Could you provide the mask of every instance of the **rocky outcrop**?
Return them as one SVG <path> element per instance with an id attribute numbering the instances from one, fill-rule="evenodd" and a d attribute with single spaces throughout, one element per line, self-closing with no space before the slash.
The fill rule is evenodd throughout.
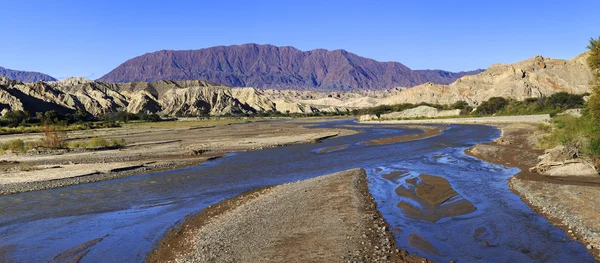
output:
<path id="1" fill-rule="evenodd" d="M 550 176 L 590 176 L 597 177 L 598 173 L 592 164 L 586 160 L 580 157 L 577 151 L 564 146 L 558 146 L 554 148 L 546 150 L 544 154 L 539 157 L 539 163 L 535 166 L 529 169 L 532 172 Z"/>
<path id="2" fill-rule="evenodd" d="M 414 118 L 424 117 L 428 118 L 449 117 L 460 116 L 460 110 L 440 110 L 436 108 L 428 106 L 418 106 L 418 107 L 410 109 L 405 110 L 400 112 L 394 112 L 386 114 L 381 115 L 381 118 L 386 119 L 393 119 Z"/>
<path id="3" fill-rule="evenodd" d="M 4 78 L 0 78 L 0 111 L 17 110 L 26 110 L 32 113 L 53 110 L 63 114 L 72 113 L 78 110 L 86 111 L 95 116 L 118 111 L 154 113 L 165 116 L 244 114 L 253 114 L 258 112 L 313 113 L 322 111 L 341 112 L 348 112 L 347 108 L 327 106 L 311 106 L 295 101 L 290 101 L 283 99 L 273 99 L 265 95 L 261 90 L 254 88 L 232 88 L 201 81 L 172 81 L 117 83 L 97 82 L 79 78 L 72 78 L 62 81 L 25 83 Z"/>
<path id="4" fill-rule="evenodd" d="M 381 119 L 382 120 L 404 119 L 415 118 L 431 118 L 448 117 L 452 117 L 459 116 L 461 111 L 459 110 L 440 110 L 436 108 L 428 106 L 419 106 L 414 108 L 408 109 L 398 112 L 394 112 L 380 115 L 379 117 L 375 115 L 369 114 L 363 115 L 359 117 L 359 121 L 365 121 Z"/>
<path id="5" fill-rule="evenodd" d="M 221 46 L 195 50 L 165 50 L 146 54 L 130 59 L 99 79 L 99 81 L 118 82 L 171 80 L 194 80 L 199 79 L 236 87 L 250 86 L 266 89 L 323 90 L 384 89 L 399 87 L 410 87 L 428 82 L 448 84 L 463 76 L 481 72 L 481 70 L 457 73 L 439 70 L 412 70 L 398 62 L 380 62 L 353 54 L 343 50 L 332 50 L 318 49 L 304 52 L 292 47 L 278 47 L 269 45 L 246 44 L 237 46 Z"/>
<path id="6" fill-rule="evenodd" d="M 42 73 L 36 72 L 23 71 L 7 69 L 7 68 L 0 67 L 0 77 L 6 77 L 6 78 L 25 82 L 48 81 L 55 81 L 56 79 L 48 75 Z"/>
<path id="7" fill-rule="evenodd" d="M 493 97 L 499 97 L 512 98 L 518 100 L 543 97 L 559 92 L 566 92 L 578 94 L 582 94 L 590 91 L 588 84 L 591 78 L 591 73 L 586 64 L 587 53 L 583 53 L 575 58 L 568 60 L 546 58 L 538 56 L 513 64 L 497 64 L 490 67 L 486 71 L 476 75 L 463 77 L 449 85 L 440 85 L 429 83 L 405 90 L 382 101 L 382 104 L 413 103 L 425 102 L 439 104 L 451 104 L 462 99 L 474 106 Z"/>

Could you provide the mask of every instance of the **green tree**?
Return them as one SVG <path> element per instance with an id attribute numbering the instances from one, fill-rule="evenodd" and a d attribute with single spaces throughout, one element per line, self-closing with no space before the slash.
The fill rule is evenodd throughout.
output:
<path id="1" fill-rule="evenodd" d="M 502 97 L 493 97 L 486 101 L 482 102 L 476 109 L 476 113 L 482 115 L 492 115 L 501 110 L 510 103 L 509 102 L 508 100 Z"/>
<path id="2" fill-rule="evenodd" d="M 30 119 L 31 118 L 29 112 L 20 110 L 16 110 L 18 111 L 9 111 L 5 113 L 4 118 L 8 123 L 9 126 L 14 127 L 27 123 Z"/>
<path id="3" fill-rule="evenodd" d="M 588 113 L 599 128 L 600 126 L 600 37 L 597 39 L 591 38 L 587 47 L 590 51 L 587 59 L 587 63 L 593 75 L 593 79 L 591 80 L 590 85 L 592 93 L 587 103 L 588 109 Z"/>

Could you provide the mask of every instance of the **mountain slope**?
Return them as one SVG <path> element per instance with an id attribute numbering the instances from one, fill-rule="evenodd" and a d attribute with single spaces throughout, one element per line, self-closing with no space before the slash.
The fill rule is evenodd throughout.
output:
<path id="1" fill-rule="evenodd" d="M 252 114 L 257 112 L 278 111 L 289 111 L 293 113 L 312 113 L 320 109 L 305 106 L 298 103 L 291 105 L 285 102 L 279 105 L 261 91 L 255 88 L 232 88 L 203 81 L 169 81 L 147 82 L 117 83 L 99 82 L 78 78 L 72 78 L 62 81 L 25 83 L 0 76 L 0 116 L 11 110 L 25 110 L 33 114 L 53 110 L 62 114 L 72 113 L 78 110 L 86 111 L 95 116 L 100 116 L 106 113 L 119 111 L 156 113 L 166 116 L 184 116 L 189 115 L 196 116 L 208 114 L 212 115 L 235 114 Z M 337 110 L 336 108 L 326 107 L 331 110 Z"/>
<path id="2" fill-rule="evenodd" d="M 237 46 L 221 46 L 196 50 L 184 50 L 178 51 L 166 50 L 150 53 L 130 59 L 99 79 L 105 82 L 156 81 L 161 80 L 202 80 L 237 87 L 247 86 L 259 88 L 313 90 L 387 89 L 397 87 L 410 87 L 428 82 L 448 84 L 463 76 L 482 72 L 480 71 L 454 73 L 440 70 L 412 70 L 398 62 L 380 62 L 353 54 L 343 50 L 330 51 L 322 49 L 318 49 L 304 52 L 292 47 L 278 47 L 269 45 L 246 44 Z"/>
<path id="3" fill-rule="evenodd" d="M 404 90 L 385 99 L 380 101 L 380 104 L 415 103 L 424 102 L 438 104 L 451 104 L 457 101 L 462 100 L 474 105 L 493 97 L 502 97 L 520 100 L 533 97 L 545 97 L 558 92 L 567 92 L 577 94 L 590 92 L 589 85 L 592 75 L 586 63 L 587 52 L 569 60 L 545 58 L 540 55 L 514 64 L 495 64 L 480 74 L 462 77 L 450 85 L 440 85 L 429 83 Z"/>
<path id="4" fill-rule="evenodd" d="M 3 76 L 9 79 L 21 81 L 25 82 L 48 81 L 55 81 L 56 79 L 48 75 L 41 73 L 37 72 L 33 72 L 14 70 L 9 69 L 1 67 L 0 68 L 0 76 Z"/>

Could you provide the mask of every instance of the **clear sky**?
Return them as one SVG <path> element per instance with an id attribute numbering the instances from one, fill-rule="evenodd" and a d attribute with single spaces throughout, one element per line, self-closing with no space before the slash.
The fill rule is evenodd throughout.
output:
<path id="1" fill-rule="evenodd" d="M 555 58 L 571 58 L 584 51 L 589 38 L 600 36 L 600 0 L 541 1 L 535 0 L 476 1 L 472 0 L 356 1 L 350 0 L 328 1 L 230 1 L 226 0 L 190 1 L 62 0 L 3 0 L 0 4 L 1 37 L 0 42 L 0 65 L 7 68 L 42 72 L 60 78 L 79 76 L 97 79 L 128 59 L 150 52 L 166 49 L 197 49 L 214 46 L 253 43 L 293 46 L 305 51 L 317 48 L 341 49 L 381 61 L 398 61 L 414 69 L 441 69 L 455 71 L 485 68 L 495 63 L 512 63 L 537 55 Z"/>

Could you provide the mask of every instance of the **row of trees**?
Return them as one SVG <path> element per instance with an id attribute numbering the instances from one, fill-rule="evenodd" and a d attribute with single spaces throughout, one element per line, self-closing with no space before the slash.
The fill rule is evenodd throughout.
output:
<path id="1" fill-rule="evenodd" d="M 60 114 L 53 110 L 42 112 L 37 112 L 33 115 L 29 113 L 31 112 L 20 110 L 6 112 L 0 122 L 4 126 L 12 127 L 36 125 L 43 124 L 64 126 L 70 124 L 80 124 L 101 121 L 105 123 L 125 122 L 134 121 L 140 121 L 153 122 L 162 121 L 162 118 L 156 114 L 149 114 L 142 112 L 135 114 L 122 111 L 108 113 L 100 117 L 96 117 L 84 111 L 79 110 L 69 114 Z"/>
<path id="2" fill-rule="evenodd" d="M 31 115 L 28 111 L 17 110 L 15 111 L 8 111 L 3 117 L 2 121 L 4 126 L 13 127 L 22 126 L 30 124 L 41 124 L 41 123 L 62 125 L 72 123 L 91 121 L 93 121 L 94 117 L 88 113 L 84 111 L 77 111 L 71 114 L 62 115 L 53 110 L 48 111 L 44 112 L 36 112 L 35 115 Z"/>
<path id="3" fill-rule="evenodd" d="M 522 101 L 519 101 L 508 99 L 501 97 L 493 97 L 488 100 L 481 103 L 477 108 L 474 113 L 478 115 L 492 115 L 496 114 L 503 115 L 522 115 L 547 113 L 553 115 L 568 109 L 579 108 L 583 108 L 585 104 L 584 97 L 590 94 L 573 94 L 565 92 L 559 92 L 548 97 L 536 98 L 528 98 Z"/>

